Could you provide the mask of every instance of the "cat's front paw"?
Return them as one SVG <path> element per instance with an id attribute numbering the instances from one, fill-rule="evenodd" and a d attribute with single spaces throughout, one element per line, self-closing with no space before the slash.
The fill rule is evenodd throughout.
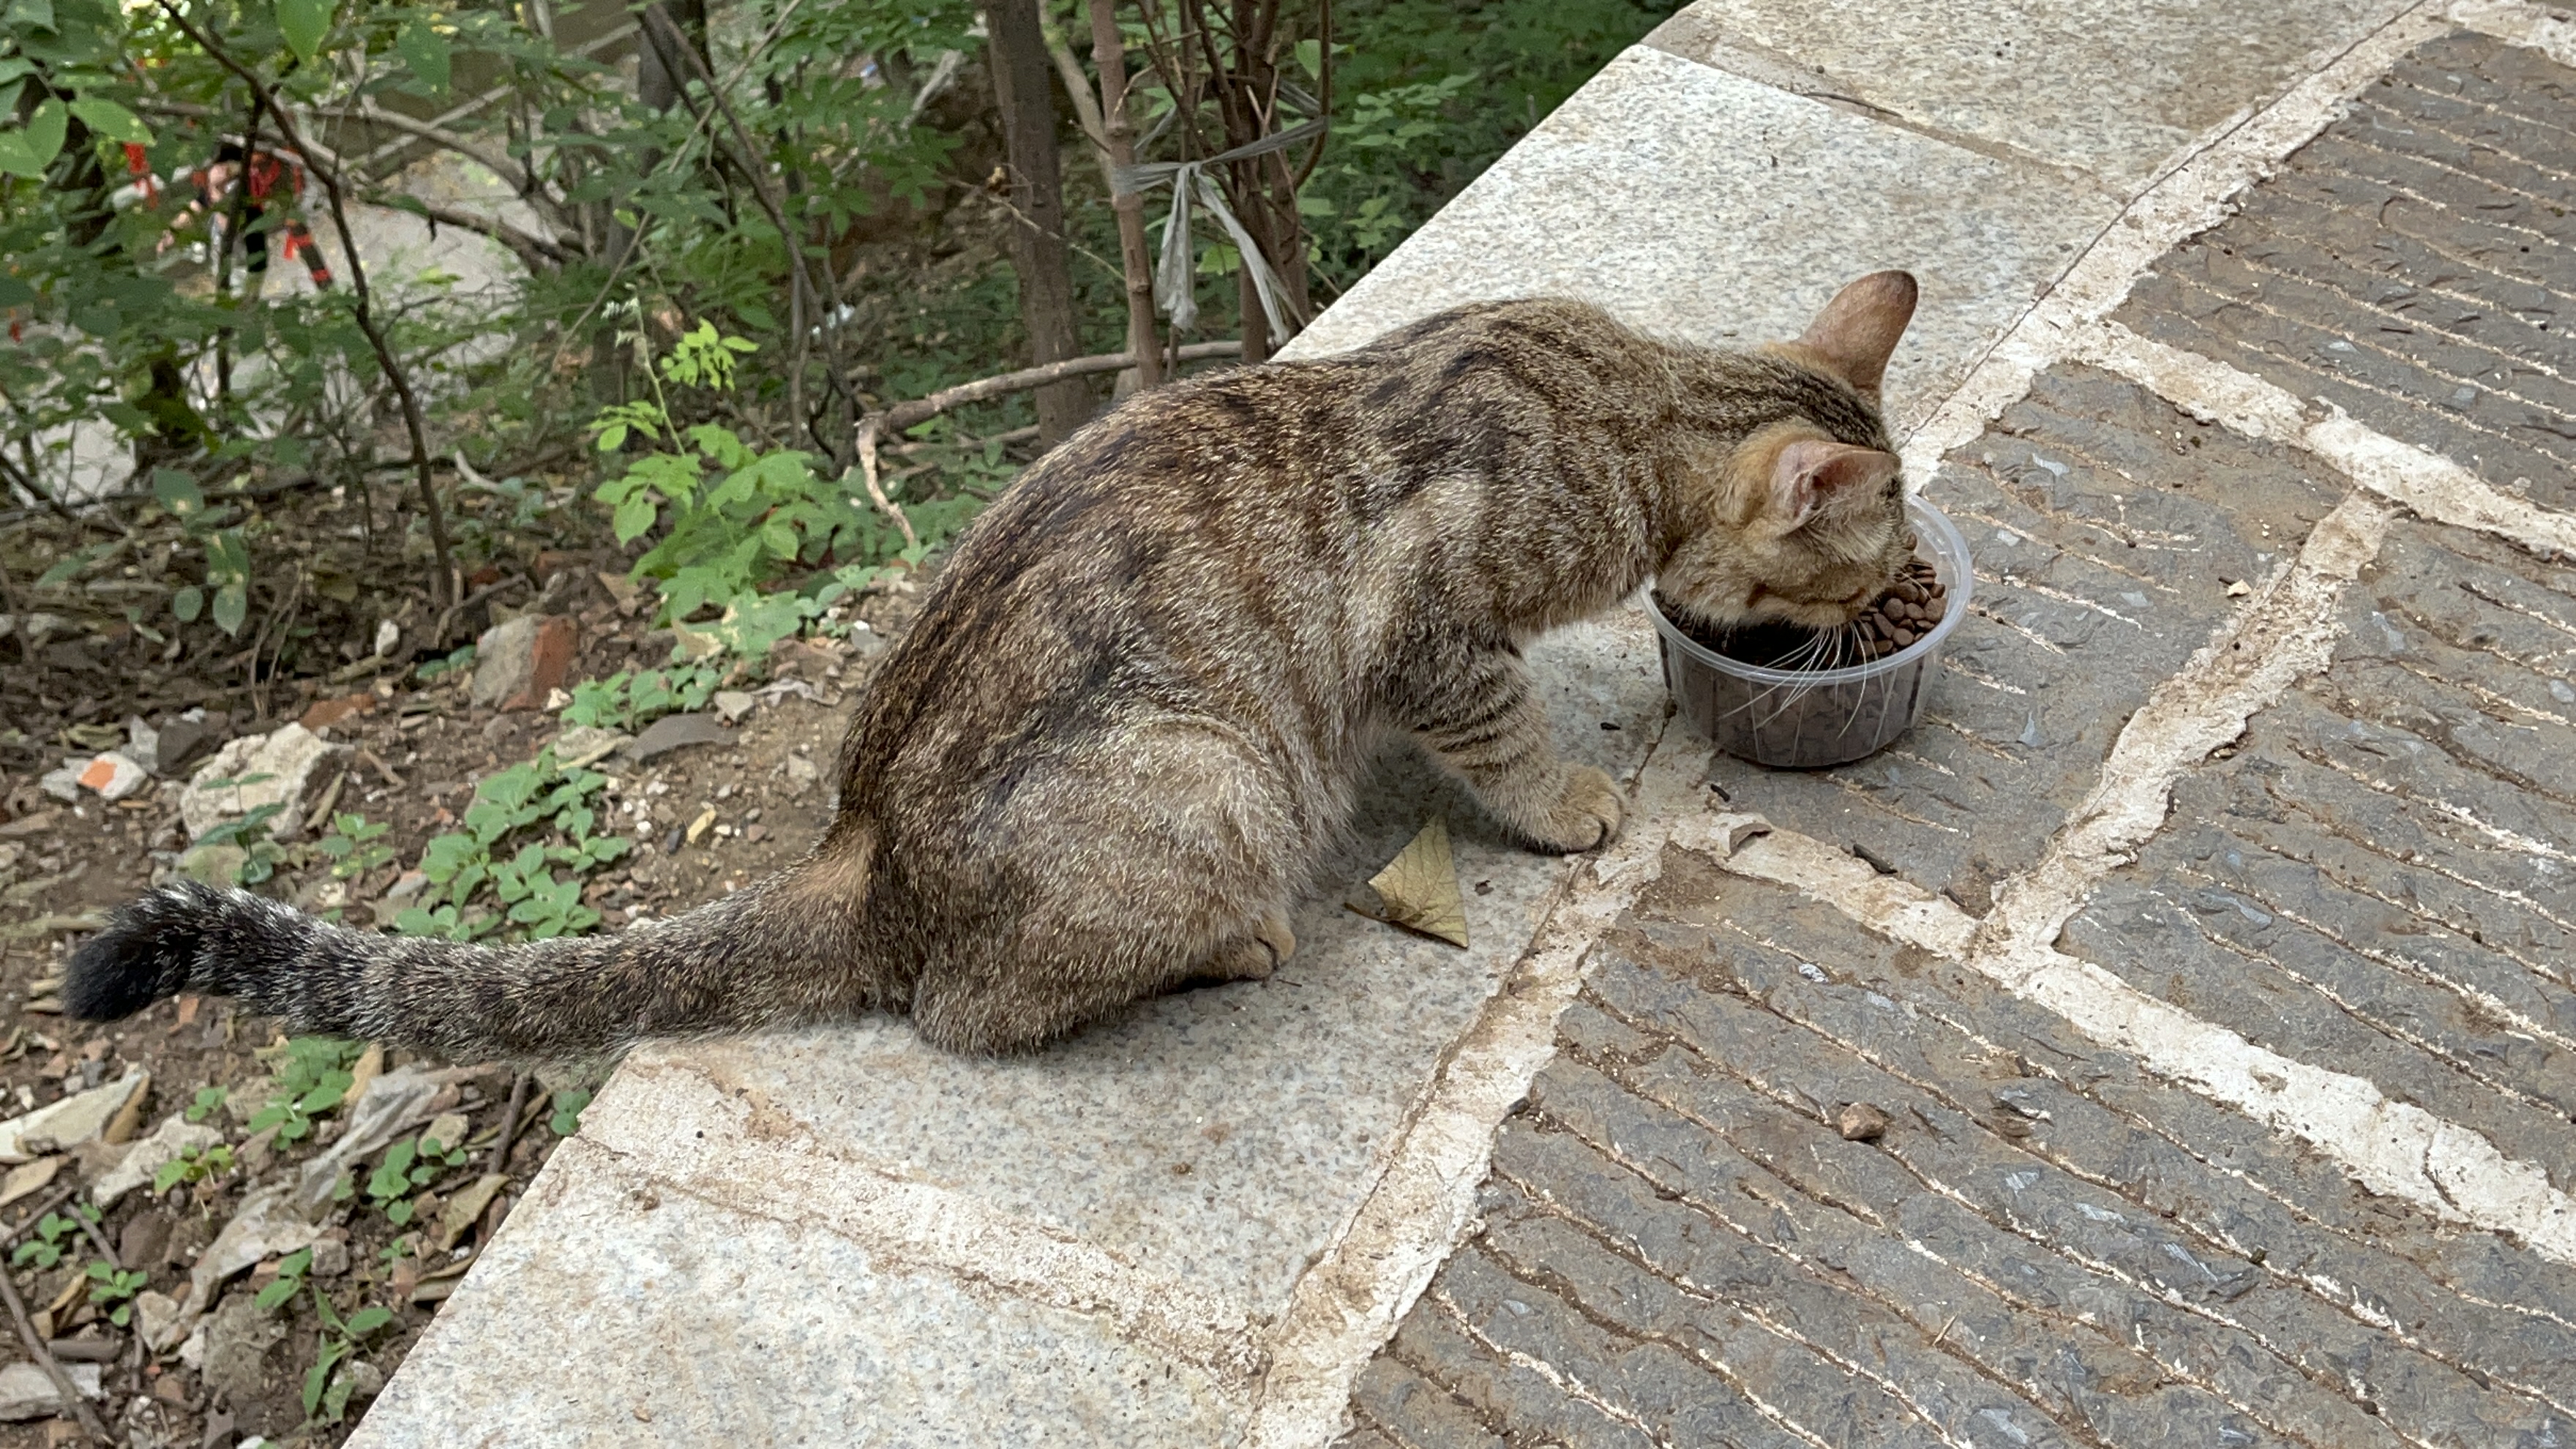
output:
<path id="1" fill-rule="evenodd" d="M 1581 852 L 1604 846 L 1616 838 L 1624 818 L 1624 800 L 1610 775 L 1590 766 L 1568 766 L 1560 793 L 1542 828 L 1532 832 L 1533 842 L 1543 848 L 1564 853 Z"/>

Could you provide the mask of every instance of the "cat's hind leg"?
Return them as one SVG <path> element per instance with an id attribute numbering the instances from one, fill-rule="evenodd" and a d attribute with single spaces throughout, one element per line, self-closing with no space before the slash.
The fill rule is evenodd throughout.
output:
<path id="1" fill-rule="evenodd" d="M 1284 781 L 1233 731 L 1220 724 L 1161 720 L 1050 758 L 1024 772 L 1002 808 L 972 830 L 973 838 L 993 849 L 1012 898 L 1006 927 L 994 939 L 953 943 L 951 958 L 925 972 L 913 995 L 915 1026 L 933 1045 L 982 1053 L 1024 1050 L 1066 1035 L 1135 1001 L 1198 979 L 1261 979 L 1295 949 L 1284 908 L 1309 844 L 1295 828 Z"/>

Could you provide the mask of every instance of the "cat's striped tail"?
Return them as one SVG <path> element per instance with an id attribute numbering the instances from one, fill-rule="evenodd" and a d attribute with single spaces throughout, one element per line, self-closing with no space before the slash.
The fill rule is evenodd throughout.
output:
<path id="1" fill-rule="evenodd" d="M 575 1057 L 622 1046 L 643 1037 L 734 1031 L 849 1015 L 873 1005 L 846 956 L 858 901 L 819 902 L 798 869 L 752 885 L 675 919 L 641 924 L 618 935 L 563 938 L 505 946 L 386 936 L 343 928 L 255 894 L 189 882 L 167 885 L 116 910 L 105 929 L 80 946 L 67 966 L 62 997 L 66 1014 L 85 1020 L 117 1020 L 182 991 L 234 996 L 298 1034 L 327 1034 L 434 1050 L 456 1060 Z"/>

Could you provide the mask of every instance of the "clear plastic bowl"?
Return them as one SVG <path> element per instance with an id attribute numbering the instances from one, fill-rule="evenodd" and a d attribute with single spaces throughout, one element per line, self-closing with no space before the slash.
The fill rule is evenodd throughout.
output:
<path id="1" fill-rule="evenodd" d="M 1796 671 L 1754 665 L 1721 655 L 1686 635 L 1649 596 L 1649 607 L 1658 630 L 1666 682 L 1683 721 L 1727 753 L 1771 767 L 1812 768 L 1849 763 L 1887 746 L 1917 723 L 1936 674 L 1942 644 L 1967 612 L 1973 578 L 1965 539 L 1942 513 L 1917 497 L 1907 499 L 1908 516 L 1917 540 L 1917 555 L 1929 561 L 1946 592 L 1946 613 L 1927 635 L 1894 654 L 1862 665 L 1828 670 Z"/>

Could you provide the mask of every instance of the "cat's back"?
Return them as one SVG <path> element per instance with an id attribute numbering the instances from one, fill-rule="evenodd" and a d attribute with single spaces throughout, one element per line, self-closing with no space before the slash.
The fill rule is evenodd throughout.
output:
<path id="1" fill-rule="evenodd" d="M 1545 445 L 1567 419 L 1600 417 L 1647 345 L 1589 304 L 1547 300 L 1475 304 L 1436 315 L 1335 359 L 1244 368 L 1181 383 L 1131 400 L 1031 466 L 963 533 L 908 634 L 882 661 L 852 722 L 844 798 L 862 804 L 891 780 L 980 777 L 1023 767 L 1034 754 L 1075 748 L 1141 713 L 1215 713 L 1279 735 L 1334 726 L 1384 601 L 1375 596 L 1396 514 L 1421 507 L 1425 479 L 1508 472 L 1506 449 Z"/>

